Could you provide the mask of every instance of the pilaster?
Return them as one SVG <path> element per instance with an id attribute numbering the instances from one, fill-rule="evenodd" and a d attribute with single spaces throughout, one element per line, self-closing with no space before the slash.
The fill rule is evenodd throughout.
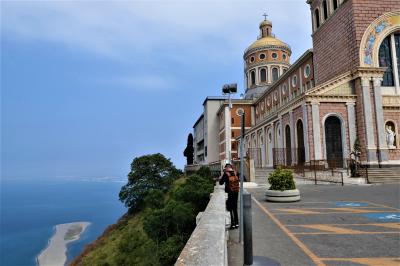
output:
<path id="1" fill-rule="evenodd" d="M 314 151 L 314 159 L 316 160 L 320 160 L 322 159 L 321 140 L 320 127 L 319 108 L 319 103 L 317 102 L 311 102 L 312 112 L 313 133 Z"/>
<path id="2" fill-rule="evenodd" d="M 302 108 L 303 110 L 303 134 L 304 140 L 305 156 L 305 160 L 306 162 L 310 160 L 309 148 L 308 137 L 308 119 L 307 108 L 307 104 L 303 104 Z"/>
<path id="3" fill-rule="evenodd" d="M 346 103 L 347 108 L 348 122 L 348 126 L 350 146 L 350 152 L 353 151 L 354 144 L 356 137 L 356 124 L 355 107 L 355 103 L 353 102 L 350 102 Z"/>
<path id="4" fill-rule="evenodd" d="M 384 120 L 382 103 L 381 86 L 382 79 L 380 78 L 373 78 L 374 93 L 376 121 L 378 138 L 377 137 L 378 143 L 379 162 L 383 162 L 388 161 L 388 149 L 385 136 L 385 131 Z"/>
<path id="5" fill-rule="evenodd" d="M 371 102 L 370 91 L 370 83 L 369 78 L 365 77 L 361 77 L 361 85 L 362 101 L 364 116 L 364 124 L 366 137 L 366 141 L 367 161 L 370 162 L 377 162 L 376 149 L 374 134 L 373 123 Z"/>

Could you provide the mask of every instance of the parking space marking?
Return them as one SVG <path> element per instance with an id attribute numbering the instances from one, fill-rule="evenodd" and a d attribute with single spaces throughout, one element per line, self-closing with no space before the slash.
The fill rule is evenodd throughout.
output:
<path id="1" fill-rule="evenodd" d="M 368 201 L 362 201 L 360 202 L 365 202 L 370 204 L 373 205 L 386 208 L 395 210 L 400 211 L 400 210 L 399 208 L 391 207 L 386 205 L 373 203 Z"/>
<path id="2" fill-rule="evenodd" d="M 282 224 L 274 215 L 263 206 L 262 205 L 259 201 L 252 196 L 252 199 L 264 213 L 268 215 L 281 230 L 299 247 L 305 254 L 309 256 L 312 261 L 317 265 L 321 265 L 319 266 L 325 265 L 321 260 L 321 259 L 314 254 L 310 249 Z"/>
<path id="3" fill-rule="evenodd" d="M 328 262 L 328 261 L 349 262 L 361 264 L 371 266 L 379 265 L 380 266 L 399 266 L 400 264 L 400 258 L 387 258 L 384 257 L 380 258 L 320 258 L 324 261 Z"/>
<path id="4" fill-rule="evenodd" d="M 291 215 L 302 216 L 324 214 L 346 214 L 360 216 L 372 215 L 381 216 L 394 215 L 396 219 L 400 214 L 400 209 L 395 208 L 388 206 L 365 201 L 359 205 L 358 202 L 302 202 L 302 204 L 310 204 L 307 206 L 294 206 L 291 208 L 276 208 L 269 210 L 265 207 L 252 196 L 254 202 L 259 206 L 261 210 L 269 216 L 281 229 L 286 235 L 294 241 L 296 245 L 302 249 L 304 253 L 308 255 L 315 264 L 320 265 L 324 265 L 335 262 L 352 263 L 357 263 L 367 265 L 391 266 L 392 265 L 400 266 L 400 258 L 385 257 L 357 258 L 327 258 L 319 257 L 303 242 L 301 237 L 307 235 L 396 235 L 400 235 L 400 223 L 396 220 L 390 220 L 384 221 L 380 219 L 370 223 L 349 223 L 339 224 L 335 223 L 329 224 L 293 224 L 287 225 L 280 221 L 279 217 L 283 217 L 280 215 Z M 338 207 L 323 207 L 328 205 L 335 205 Z M 304 230 L 299 229 L 304 227 Z M 317 204 L 324 204 L 319 206 Z"/>
<path id="5" fill-rule="evenodd" d="M 300 225 L 299 227 L 314 229 L 321 231 L 325 231 L 323 232 L 319 232 L 299 233 L 294 233 L 297 234 L 321 234 L 329 232 L 329 233 L 342 234 L 356 234 L 363 233 L 363 231 L 356 230 L 350 229 L 345 228 L 337 226 L 333 226 L 324 224 L 313 224 L 309 225 Z"/>
<path id="6" fill-rule="evenodd" d="M 274 209 L 272 210 L 274 214 L 281 215 L 294 215 L 315 214 L 325 214 L 346 213 L 388 213 L 388 211 L 386 210 L 381 210 L 362 208 L 351 208 L 343 207 L 345 208 L 340 207 L 336 208 L 330 208 L 325 208 L 284 208 Z M 400 215 L 400 211 L 399 214 L 397 215 Z"/>

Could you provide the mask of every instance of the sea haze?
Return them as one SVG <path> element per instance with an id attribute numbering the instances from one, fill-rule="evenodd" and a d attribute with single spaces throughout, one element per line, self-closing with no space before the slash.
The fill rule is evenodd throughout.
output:
<path id="1" fill-rule="evenodd" d="M 107 226 L 114 223 L 125 213 L 126 209 L 118 199 L 118 193 L 125 181 L 111 178 L 54 178 L 50 179 L 2 179 L 1 184 L 0 265 L 5 266 L 15 266 L 36 265 L 36 257 L 47 245 L 48 241 L 54 233 L 54 226 L 58 224 L 82 221 L 90 222 L 91 224 L 82 235 L 80 239 L 69 245 L 67 255 L 69 261 L 83 250 L 84 246 L 99 237 Z"/>

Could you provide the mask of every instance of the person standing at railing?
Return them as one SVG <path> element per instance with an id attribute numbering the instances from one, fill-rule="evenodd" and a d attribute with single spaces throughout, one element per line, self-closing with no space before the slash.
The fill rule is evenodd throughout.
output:
<path id="1" fill-rule="evenodd" d="M 228 193 L 228 198 L 226 202 L 226 208 L 228 212 L 229 210 L 231 221 L 230 229 L 233 229 L 238 228 L 238 213 L 237 208 L 239 189 L 239 179 L 236 171 L 234 171 L 231 164 L 226 164 L 223 173 L 219 179 L 219 184 L 221 185 L 225 184 L 225 192 Z"/>

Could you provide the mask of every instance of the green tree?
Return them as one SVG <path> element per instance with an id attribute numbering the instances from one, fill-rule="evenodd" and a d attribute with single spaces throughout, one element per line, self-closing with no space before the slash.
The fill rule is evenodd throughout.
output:
<path id="1" fill-rule="evenodd" d="M 157 189 L 151 189 L 146 196 L 144 200 L 145 206 L 149 208 L 156 209 L 160 209 L 164 207 L 164 194 L 161 190 Z"/>
<path id="2" fill-rule="evenodd" d="M 177 170 L 170 160 L 165 158 L 162 154 L 158 153 L 156 154 L 147 155 L 135 158 L 131 164 L 131 170 L 128 176 L 128 183 L 122 187 L 119 196 L 120 200 L 128 207 L 130 213 L 137 211 L 142 207 L 143 201 L 146 196 L 151 189 L 158 189 L 162 191 L 167 191 L 174 180 L 178 178 L 181 172 Z"/>
<path id="3" fill-rule="evenodd" d="M 173 194 L 173 198 L 178 201 L 187 202 L 191 203 L 194 208 L 195 213 L 202 211 L 206 208 L 210 197 L 210 194 L 213 190 L 213 184 L 207 179 L 195 174 L 188 177 L 185 184 L 179 187 Z"/>

